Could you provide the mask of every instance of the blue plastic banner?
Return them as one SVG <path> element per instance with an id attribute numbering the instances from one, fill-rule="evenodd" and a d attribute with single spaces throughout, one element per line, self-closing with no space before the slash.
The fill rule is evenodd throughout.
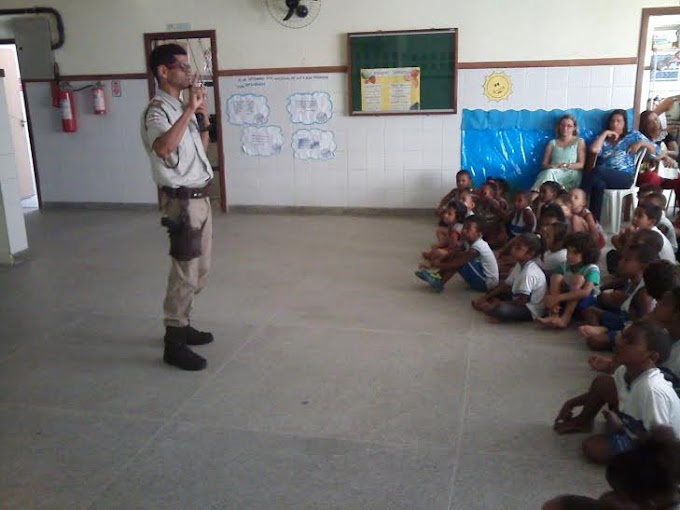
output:
<path id="1" fill-rule="evenodd" d="M 580 136 L 589 144 L 606 128 L 605 124 L 611 111 L 574 109 L 545 111 L 511 110 L 506 111 L 490 110 L 472 110 L 464 109 L 462 119 L 461 168 L 471 170 L 475 186 L 479 186 L 489 177 L 501 177 L 507 180 L 513 190 L 529 189 L 540 171 L 545 148 L 548 142 L 555 137 L 556 123 L 561 116 L 568 113 L 576 117 Z M 629 127 L 632 127 L 633 109 L 627 110 Z"/>

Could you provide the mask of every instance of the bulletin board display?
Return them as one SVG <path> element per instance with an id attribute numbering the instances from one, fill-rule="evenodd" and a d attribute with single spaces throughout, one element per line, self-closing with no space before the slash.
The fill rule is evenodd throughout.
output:
<path id="1" fill-rule="evenodd" d="M 454 28 L 441 29 L 348 33 L 347 40 L 349 61 L 348 66 L 349 103 L 351 115 L 378 115 L 447 114 L 456 113 L 457 59 L 457 40 L 458 30 Z"/>

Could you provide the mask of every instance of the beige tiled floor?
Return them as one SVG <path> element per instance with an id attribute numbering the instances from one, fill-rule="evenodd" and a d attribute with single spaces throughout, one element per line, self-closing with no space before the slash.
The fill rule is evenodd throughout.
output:
<path id="1" fill-rule="evenodd" d="M 468 306 L 472 293 L 457 279 L 439 296 L 412 275 L 419 251 L 431 242 L 433 226 L 429 218 L 378 218 L 331 216 L 216 215 L 214 268 L 209 286 L 196 302 L 195 325 L 214 331 L 218 341 L 198 350 L 210 360 L 207 371 L 188 374 L 161 364 L 160 306 L 167 268 L 166 240 L 154 212 L 52 210 L 28 215 L 30 259 L 14 268 L 0 268 L 0 509 L 424 509 L 529 509 L 557 493 L 574 492 L 596 495 L 606 489 L 602 469 L 587 465 L 579 456 L 580 437 L 557 438 L 549 426 L 563 399 L 586 388 L 592 376 L 585 364 L 587 352 L 573 332 L 545 332 L 530 325 L 491 325 Z"/>

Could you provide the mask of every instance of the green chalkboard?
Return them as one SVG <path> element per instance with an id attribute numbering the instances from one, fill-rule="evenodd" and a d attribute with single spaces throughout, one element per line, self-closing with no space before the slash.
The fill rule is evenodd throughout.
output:
<path id="1" fill-rule="evenodd" d="M 457 59 L 457 28 L 423 30 L 349 33 L 347 39 L 349 60 L 348 69 L 350 115 L 418 114 L 456 113 Z"/>

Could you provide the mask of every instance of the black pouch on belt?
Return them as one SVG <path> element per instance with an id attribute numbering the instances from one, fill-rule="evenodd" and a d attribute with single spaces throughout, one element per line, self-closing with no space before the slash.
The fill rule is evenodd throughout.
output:
<path id="1" fill-rule="evenodd" d="M 161 218 L 161 224 L 167 228 L 170 240 L 170 256 L 179 261 L 189 261 L 202 255 L 201 245 L 202 229 L 198 228 L 192 228 L 189 219 L 187 208 L 188 200 L 182 200 L 180 205 L 181 209 L 178 222 L 168 217 Z"/>

